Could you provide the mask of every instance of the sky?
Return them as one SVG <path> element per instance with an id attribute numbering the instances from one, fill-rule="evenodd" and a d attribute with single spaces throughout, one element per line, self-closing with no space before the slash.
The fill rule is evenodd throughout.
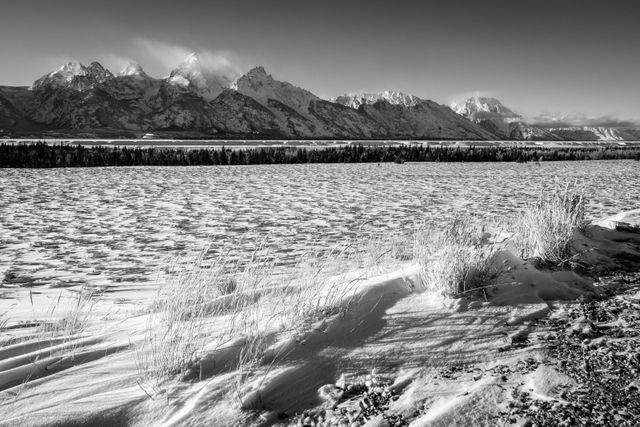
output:
<path id="1" fill-rule="evenodd" d="M 87 64 L 96 60 L 116 73 L 133 59 L 154 77 L 165 77 L 189 52 L 196 52 L 210 65 L 239 73 L 262 64 L 273 77 L 303 87 L 325 99 L 349 92 L 371 92 L 397 90 L 445 104 L 472 94 L 494 96 L 525 117 L 562 115 L 574 117 L 640 121 L 640 34 L 639 7 L 629 0 L 595 1 L 539 0 L 535 1 L 493 0 L 473 1 L 307 0 L 109 0 L 24 0 L 3 2 L 0 17 L 0 85 L 27 85 L 71 59 Z"/>

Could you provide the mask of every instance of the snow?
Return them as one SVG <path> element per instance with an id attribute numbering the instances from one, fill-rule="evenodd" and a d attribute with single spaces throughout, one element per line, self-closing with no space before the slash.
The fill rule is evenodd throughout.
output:
<path id="1" fill-rule="evenodd" d="M 64 79 L 65 81 L 70 82 L 74 76 L 82 76 L 88 74 L 87 68 L 79 63 L 74 61 L 70 61 L 62 66 L 57 70 L 49 74 L 50 77 L 54 77 L 58 76 Z"/>
<path id="2" fill-rule="evenodd" d="M 592 133 L 595 139 L 602 141 L 620 141 L 625 140 L 625 136 L 621 135 L 620 130 L 616 128 L 604 127 L 600 126 L 596 127 L 590 126 L 571 126 L 573 127 L 551 128 L 548 130 L 555 131 L 576 131 L 587 132 Z"/>
<path id="3" fill-rule="evenodd" d="M 168 78 L 169 83 L 175 85 L 182 87 L 187 87 L 191 84 L 190 83 L 189 79 L 181 75 L 173 75 Z"/>
<path id="4" fill-rule="evenodd" d="M 455 102 L 451 104 L 452 110 L 461 115 L 473 121 L 489 117 L 497 118 L 507 123 L 515 122 L 524 120 L 522 116 L 514 112 L 495 98 L 478 96 L 468 97 L 464 102 L 458 103 Z"/>
<path id="5" fill-rule="evenodd" d="M 502 380 L 488 372 L 501 366 L 514 367 L 527 358 L 540 358 L 535 345 L 525 350 L 502 351 L 502 347 L 516 334 L 527 334 L 530 321 L 545 315 L 562 315 L 561 301 L 596 292 L 591 278 L 578 276 L 574 272 L 542 270 L 520 259 L 510 251 L 510 241 L 502 235 L 494 240 L 502 249 L 500 261 L 508 266 L 497 287 L 488 293 L 488 299 L 449 307 L 444 299 L 421 289 L 415 263 L 407 262 L 380 273 L 370 270 L 343 272 L 324 283 L 318 291 L 330 293 L 336 283 L 352 284 L 335 302 L 337 311 L 314 322 L 302 335 L 277 331 L 282 301 L 265 299 L 258 308 L 272 314 L 271 321 L 259 323 L 260 332 L 270 336 L 261 364 L 240 372 L 236 371 L 238 357 L 247 337 L 234 337 L 224 346 L 214 345 L 216 333 L 228 320 L 227 313 L 211 320 L 211 337 L 200 368 L 184 379 L 178 378 L 160 386 L 143 381 L 137 367 L 147 325 L 155 318 L 153 312 L 138 304 L 115 305 L 107 300 L 98 303 L 87 328 L 79 335 L 41 342 L 32 327 L 9 331 L 26 339 L 0 349 L 0 410 L 2 421 L 11 424 L 61 423 L 97 420 L 113 424 L 147 425 L 151 424 L 174 425 L 200 424 L 214 418 L 219 425 L 279 425 L 283 413 L 289 417 L 308 409 L 330 411 L 340 397 L 334 386 L 361 381 L 388 383 L 399 397 L 390 403 L 389 411 L 411 418 L 415 425 L 477 424 L 494 414 L 509 397 L 502 384 L 522 383 L 540 399 L 557 399 L 555 389 L 570 381 L 550 367 L 543 367 Z M 573 245 L 588 245 L 579 262 L 616 264 L 616 259 L 630 259 L 640 251 L 640 209 L 592 222 L 584 233 L 575 234 Z M 14 320 L 47 315 L 50 305 L 35 296 L 33 305 L 28 302 L 29 295 L 22 293 Z M 73 359 L 56 351 L 73 345 Z"/>
<path id="6" fill-rule="evenodd" d="M 411 107 L 416 105 L 422 100 L 414 95 L 408 95 L 401 92 L 391 91 L 386 91 L 375 93 L 346 94 L 338 97 L 331 101 L 356 109 L 364 104 L 373 104 L 380 100 L 384 100 L 393 105 L 401 105 L 407 107 Z"/>
<path id="7" fill-rule="evenodd" d="M 118 76 L 141 76 L 145 75 L 145 74 L 142 68 L 139 64 L 134 62 L 130 62 L 119 74 L 118 72 Z"/>

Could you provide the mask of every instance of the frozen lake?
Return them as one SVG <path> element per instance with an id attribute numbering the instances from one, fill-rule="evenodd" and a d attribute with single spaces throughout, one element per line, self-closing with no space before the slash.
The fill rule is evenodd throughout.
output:
<path id="1" fill-rule="evenodd" d="M 30 286 L 37 290 L 72 287 L 85 284 L 116 289 L 147 286 L 168 263 L 179 255 L 197 250 L 210 241 L 214 248 L 232 248 L 242 259 L 261 241 L 271 248 L 280 265 L 292 265 L 308 250 L 322 249 L 368 234 L 386 232 L 394 234 L 411 229 L 416 221 L 426 220 L 439 223 L 456 214 L 468 214 L 477 220 L 489 222 L 506 218 L 558 179 L 562 182 L 577 182 L 588 189 L 590 217 L 597 217 L 639 207 L 640 163 L 632 161 L 592 161 L 531 164 L 499 163 L 458 163 L 289 165 L 209 167 L 154 167 L 32 170 L 0 169 L 0 297 L 12 288 Z"/>

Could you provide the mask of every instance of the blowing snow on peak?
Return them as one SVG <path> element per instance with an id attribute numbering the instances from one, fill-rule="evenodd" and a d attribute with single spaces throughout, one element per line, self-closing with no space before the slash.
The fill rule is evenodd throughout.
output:
<path id="1" fill-rule="evenodd" d="M 232 80 L 229 74 L 228 70 L 223 70 L 202 61 L 197 53 L 191 53 L 171 72 L 167 80 L 171 84 L 185 88 L 191 89 L 205 100 L 210 101 L 214 99 L 225 89 L 230 87 Z"/>

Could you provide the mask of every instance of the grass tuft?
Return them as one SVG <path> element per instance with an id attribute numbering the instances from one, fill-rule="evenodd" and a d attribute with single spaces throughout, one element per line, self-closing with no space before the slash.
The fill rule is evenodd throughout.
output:
<path id="1" fill-rule="evenodd" d="M 416 235 L 414 246 L 414 256 L 419 265 L 420 279 L 422 284 L 427 290 L 440 293 L 444 296 L 453 297 L 484 286 L 499 273 L 493 262 L 495 251 L 494 247 L 483 243 L 482 234 L 475 228 L 466 224 L 461 218 L 454 218 L 448 226 L 438 230 L 432 230 L 428 228 L 420 228 Z"/>
<path id="2" fill-rule="evenodd" d="M 587 202 L 583 191 L 574 186 L 565 185 L 564 187 L 556 187 L 553 191 L 546 193 L 541 193 L 537 200 L 526 208 L 517 218 L 515 222 L 515 244 L 523 259 L 534 259 L 543 265 L 560 265 L 566 262 L 570 256 L 569 242 L 576 230 L 581 230 L 584 226 L 585 211 Z"/>

